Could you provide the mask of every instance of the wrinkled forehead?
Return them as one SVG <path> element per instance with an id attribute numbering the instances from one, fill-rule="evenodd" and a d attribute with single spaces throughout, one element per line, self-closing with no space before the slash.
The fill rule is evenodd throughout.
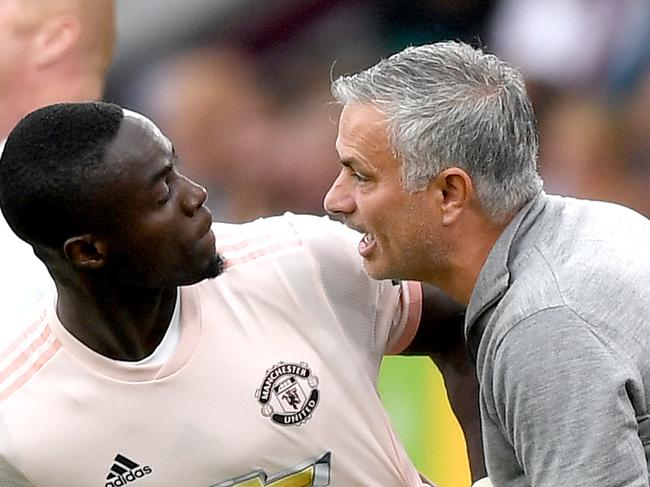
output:
<path id="1" fill-rule="evenodd" d="M 368 103 L 349 103 L 344 106 L 340 115 L 338 133 L 336 143 L 337 151 L 341 154 L 350 150 L 361 150 L 376 153 L 390 150 L 388 135 L 388 119 L 375 105 Z"/>

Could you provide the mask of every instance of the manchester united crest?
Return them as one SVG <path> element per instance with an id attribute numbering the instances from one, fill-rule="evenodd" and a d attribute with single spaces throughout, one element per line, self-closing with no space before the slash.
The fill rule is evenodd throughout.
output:
<path id="1" fill-rule="evenodd" d="M 318 389 L 319 381 L 317 376 L 313 375 L 307 364 L 303 362 L 298 364 L 280 362 L 267 371 L 260 388 L 256 390 L 255 396 L 261 407 L 262 416 L 268 417 L 275 423 L 282 426 L 299 426 L 309 420 L 318 404 L 320 394 Z"/>

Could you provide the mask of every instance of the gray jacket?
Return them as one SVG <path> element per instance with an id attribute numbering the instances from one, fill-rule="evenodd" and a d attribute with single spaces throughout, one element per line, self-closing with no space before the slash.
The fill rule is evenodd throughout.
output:
<path id="1" fill-rule="evenodd" d="M 489 476 L 496 487 L 522 486 L 577 487 L 649 486 L 648 461 L 650 453 L 650 220 L 635 212 L 614 204 L 551 196 L 543 192 L 517 214 L 496 243 L 482 269 L 468 307 L 466 329 L 470 349 L 474 352 L 481 389 L 480 398 L 485 453 Z"/>

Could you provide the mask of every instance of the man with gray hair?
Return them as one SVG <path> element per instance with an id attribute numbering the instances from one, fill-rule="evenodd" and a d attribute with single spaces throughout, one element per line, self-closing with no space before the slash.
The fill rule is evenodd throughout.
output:
<path id="1" fill-rule="evenodd" d="M 650 333 L 650 221 L 636 212 L 610 203 L 587 201 L 546 194 L 537 169 L 538 137 L 534 112 L 521 74 L 507 63 L 461 42 L 444 42 L 407 49 L 356 75 L 341 77 L 333 82 L 333 94 L 342 105 L 337 144 L 342 170 L 325 198 L 325 207 L 364 234 L 357 247 L 368 273 L 375 279 L 393 278 L 422 280 L 438 286 L 467 307 L 465 331 L 480 383 L 479 398 L 487 473 L 495 486 L 598 486 L 649 485 L 648 458 L 650 451 L 650 347 L 647 337 Z"/>

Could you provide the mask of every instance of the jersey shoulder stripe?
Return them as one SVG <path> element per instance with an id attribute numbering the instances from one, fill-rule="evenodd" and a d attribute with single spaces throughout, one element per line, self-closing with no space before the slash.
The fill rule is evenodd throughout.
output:
<path id="1" fill-rule="evenodd" d="M 303 244 L 298 235 L 291 225 L 287 225 L 280 219 L 275 219 L 274 225 L 269 225 L 264 219 L 237 226 L 225 224 L 214 225 L 213 228 L 217 243 L 217 250 L 225 257 L 226 269 L 256 260 L 260 258 L 275 255 L 300 248 Z"/>
<path id="2" fill-rule="evenodd" d="M 0 404 L 8 398 L 33 377 L 53 358 L 61 347 L 61 343 L 55 337 L 44 316 L 42 316 L 34 323 L 25 329 L 21 336 L 0 354 Z"/>

